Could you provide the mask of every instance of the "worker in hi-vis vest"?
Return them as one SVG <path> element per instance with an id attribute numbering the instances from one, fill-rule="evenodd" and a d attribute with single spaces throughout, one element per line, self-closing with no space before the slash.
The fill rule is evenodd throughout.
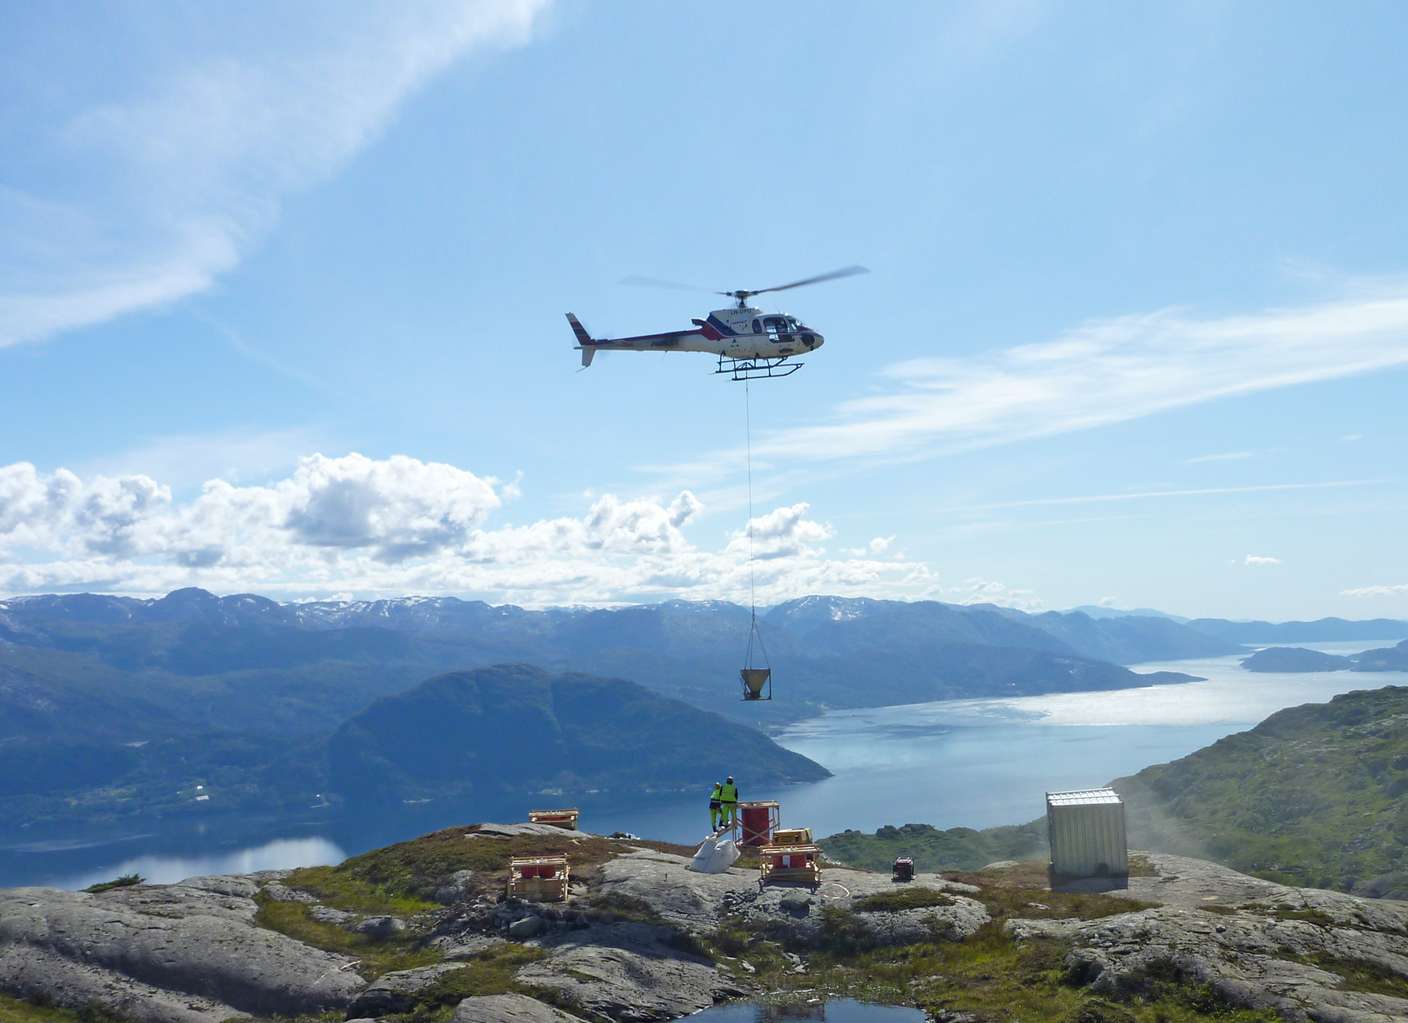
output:
<path id="1" fill-rule="evenodd" d="M 722 810 L 721 798 L 722 794 L 722 783 L 716 782 L 709 796 L 710 825 L 711 831 L 718 831 Z"/>
<path id="2" fill-rule="evenodd" d="M 736 823 L 738 796 L 738 789 L 731 774 L 720 788 L 721 823 L 733 828 Z"/>

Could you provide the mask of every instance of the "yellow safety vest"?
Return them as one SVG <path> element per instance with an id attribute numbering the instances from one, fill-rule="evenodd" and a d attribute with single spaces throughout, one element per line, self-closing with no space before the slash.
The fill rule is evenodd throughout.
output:
<path id="1" fill-rule="evenodd" d="M 738 799 L 738 792 L 736 784 L 724 783 L 720 788 L 720 801 L 726 803 L 736 803 Z"/>
<path id="2" fill-rule="evenodd" d="M 715 785 L 712 790 L 709 798 L 711 803 L 721 801 L 722 796 L 721 793 L 721 785 Z"/>

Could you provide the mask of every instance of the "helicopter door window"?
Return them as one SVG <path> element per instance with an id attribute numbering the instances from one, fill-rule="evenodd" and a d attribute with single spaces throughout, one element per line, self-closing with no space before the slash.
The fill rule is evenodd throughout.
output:
<path id="1" fill-rule="evenodd" d="M 752 320 L 752 331 L 754 334 L 758 334 L 762 332 L 761 324 L 759 319 L 756 318 Z"/>
<path id="2" fill-rule="evenodd" d="M 764 320 L 764 325 L 770 340 L 777 341 L 779 335 L 785 331 L 785 324 L 779 317 L 769 317 Z"/>

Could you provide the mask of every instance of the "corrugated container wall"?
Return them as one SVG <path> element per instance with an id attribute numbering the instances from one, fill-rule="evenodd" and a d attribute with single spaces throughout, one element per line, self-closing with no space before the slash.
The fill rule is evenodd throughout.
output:
<path id="1" fill-rule="evenodd" d="M 1128 858 L 1124 806 L 1117 793 L 1107 788 L 1047 793 L 1047 817 L 1052 873 L 1058 876 L 1072 878 L 1128 875 Z"/>

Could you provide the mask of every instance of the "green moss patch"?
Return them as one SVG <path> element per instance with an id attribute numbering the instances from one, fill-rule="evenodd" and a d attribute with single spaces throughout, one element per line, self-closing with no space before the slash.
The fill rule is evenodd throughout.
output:
<path id="1" fill-rule="evenodd" d="M 420 1005 L 429 1007 L 454 1006 L 467 997 L 512 993 L 532 993 L 517 983 L 516 976 L 519 969 L 542 958 L 545 954 L 541 949 L 515 944 L 508 944 L 490 949 L 470 960 L 460 969 L 445 973 L 420 995 Z"/>
<path id="2" fill-rule="evenodd" d="M 23 1001 L 0 993 L 0 1023 L 119 1023 L 119 1019 L 97 1008 L 73 1010 Z"/>
<path id="3" fill-rule="evenodd" d="M 1341 958 L 1325 955 L 1307 956 L 1303 961 L 1343 977 L 1340 987 L 1345 990 L 1391 996 L 1403 999 L 1408 997 L 1408 979 L 1383 964 L 1367 960 Z"/>
<path id="4" fill-rule="evenodd" d="M 1037 861 L 1029 861 L 1010 867 L 986 870 L 971 874 L 951 874 L 952 879 L 976 885 L 982 892 L 974 897 L 982 901 L 993 919 L 999 921 L 1009 918 L 1036 919 L 1058 919 L 1073 918 L 1088 920 L 1153 908 L 1158 904 L 1104 893 L 1053 891 L 1047 882 L 1046 864 Z"/>
<path id="5" fill-rule="evenodd" d="M 857 952 L 830 949 L 809 954 L 807 974 L 794 974 L 776 946 L 737 935 L 716 934 L 712 940 L 721 948 L 730 945 L 758 971 L 757 980 L 771 991 L 810 989 L 874 1002 L 916 1005 L 935 1018 L 962 1012 L 983 1021 L 1040 1020 L 1044 1023 L 1190 1023 L 1215 1019 L 1224 1023 L 1272 1023 L 1280 1018 L 1274 1012 L 1239 1010 L 1218 999 L 1210 988 L 1170 976 L 1148 977 L 1143 990 L 1120 1002 L 1097 996 L 1065 970 L 1066 943 L 1043 940 L 1017 942 L 1002 932 L 1000 923 L 990 923 L 965 942 L 937 942 Z"/>
<path id="6" fill-rule="evenodd" d="M 308 906 L 303 903 L 276 901 L 261 893 L 255 898 L 259 906 L 254 919 L 256 925 L 278 932 L 312 946 L 359 960 L 358 971 L 365 978 L 372 979 L 388 972 L 433 964 L 441 959 L 439 951 L 421 946 L 418 936 L 403 934 L 380 940 L 348 931 L 338 926 L 313 919 Z"/>
<path id="7" fill-rule="evenodd" d="M 931 888 L 920 886 L 911 886 L 853 899 L 852 908 L 857 912 L 890 912 L 926 908 L 953 906 L 956 900 L 944 892 Z"/>
<path id="8" fill-rule="evenodd" d="M 473 888 L 481 892 L 502 891 L 506 884 L 510 857 L 537 855 L 567 855 L 574 878 L 587 878 L 596 867 L 638 844 L 592 837 L 566 831 L 559 835 L 528 835 L 503 838 L 477 835 L 477 826 L 451 828 L 353 857 L 331 870 L 333 877 L 322 882 L 330 885 L 358 882 L 388 898 L 402 897 L 425 902 L 459 870 L 475 871 Z"/>
<path id="9" fill-rule="evenodd" d="M 288 886 L 308 892 L 324 904 L 345 911 L 369 914 L 387 914 L 404 917 L 438 908 L 436 903 L 397 893 L 383 886 L 372 884 L 349 872 L 343 872 L 338 867 L 320 866 L 292 870 L 284 882 Z"/>
<path id="10" fill-rule="evenodd" d="M 609 894 L 596 896 L 589 901 L 588 906 L 593 912 L 601 916 L 620 920 L 654 924 L 663 923 L 663 917 L 645 900 L 629 895 L 614 892 Z"/>

